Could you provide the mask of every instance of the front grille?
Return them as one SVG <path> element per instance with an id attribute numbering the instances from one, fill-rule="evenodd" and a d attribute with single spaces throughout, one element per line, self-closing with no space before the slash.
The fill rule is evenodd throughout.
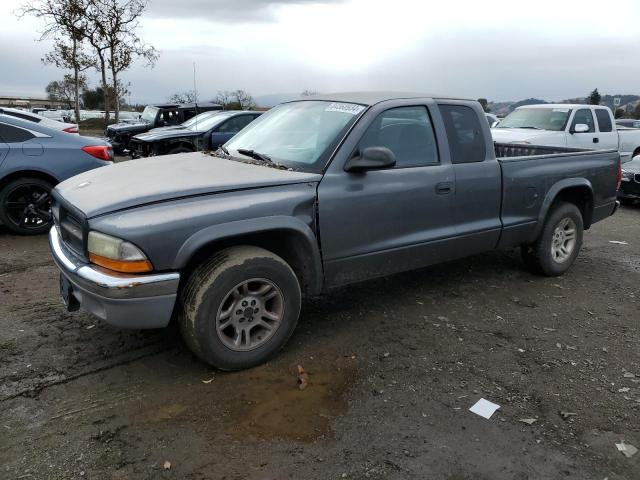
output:
<path id="1" fill-rule="evenodd" d="M 73 212 L 63 204 L 59 204 L 58 215 L 56 222 L 59 229 L 61 238 L 66 247 L 81 258 L 84 258 L 84 224 L 83 219 Z"/>

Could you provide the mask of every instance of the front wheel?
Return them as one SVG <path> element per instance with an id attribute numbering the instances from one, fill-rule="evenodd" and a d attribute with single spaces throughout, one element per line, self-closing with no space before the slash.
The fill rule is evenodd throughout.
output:
<path id="1" fill-rule="evenodd" d="M 583 237 L 583 221 L 581 212 L 574 204 L 562 202 L 553 206 L 547 217 L 540 237 L 534 244 L 522 246 L 521 252 L 525 264 L 531 271 L 548 276 L 558 276 L 563 274 L 571 267 L 581 248 Z"/>
<path id="2" fill-rule="evenodd" d="M 284 345 L 295 329 L 300 311 L 301 293 L 297 277 L 289 265 L 280 257 L 264 249 L 251 246 L 239 246 L 222 250 L 194 270 L 187 281 L 180 297 L 178 319 L 182 334 L 189 348 L 200 358 L 207 363 L 222 370 L 238 370 L 253 367 L 266 361 Z"/>

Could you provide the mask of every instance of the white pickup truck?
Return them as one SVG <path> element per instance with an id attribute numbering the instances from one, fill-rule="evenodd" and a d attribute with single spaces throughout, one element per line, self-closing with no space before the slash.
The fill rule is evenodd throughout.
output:
<path id="1" fill-rule="evenodd" d="M 497 127 L 491 129 L 494 142 L 503 143 L 515 143 L 595 149 L 618 149 L 623 163 L 640 154 L 640 129 L 636 129 L 617 127 L 610 109 L 603 106 L 576 104 L 540 104 L 519 107 L 501 121 Z"/>

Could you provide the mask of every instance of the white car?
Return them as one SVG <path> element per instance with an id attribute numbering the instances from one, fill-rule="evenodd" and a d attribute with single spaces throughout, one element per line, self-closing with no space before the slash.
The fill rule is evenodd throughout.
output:
<path id="1" fill-rule="evenodd" d="M 72 112 L 65 110 L 47 110 L 43 111 L 37 112 L 38 115 L 48 119 L 58 121 L 63 123 L 70 119 L 72 115 Z"/>
<path id="2" fill-rule="evenodd" d="M 39 124 L 51 128 L 72 134 L 79 134 L 79 129 L 77 124 L 62 122 L 55 120 L 33 113 L 17 109 L 4 107 L 0 107 L 0 112 L 5 114 L 11 116 Z"/>
<path id="3" fill-rule="evenodd" d="M 501 121 L 499 125 L 491 129 L 493 140 L 499 143 L 517 143 L 595 149 L 615 149 L 619 151 L 623 163 L 640 154 L 640 129 L 617 129 L 611 110 L 603 106 L 579 104 L 543 104 L 541 105 L 530 105 L 519 107 Z"/>

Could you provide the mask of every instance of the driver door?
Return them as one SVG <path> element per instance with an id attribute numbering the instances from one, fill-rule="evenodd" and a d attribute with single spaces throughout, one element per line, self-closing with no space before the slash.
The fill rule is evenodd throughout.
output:
<path id="1" fill-rule="evenodd" d="M 570 122 L 569 139 L 569 146 L 573 147 L 591 149 L 598 149 L 599 136 L 596 130 L 593 114 L 590 108 L 582 108 L 575 111 L 572 121 Z M 575 127 L 579 124 L 586 124 L 590 129 L 586 132 L 575 132 Z"/>
<path id="2" fill-rule="evenodd" d="M 319 224 L 326 283 L 329 287 L 425 266 L 453 257 L 448 239 L 455 235 L 455 225 L 451 219 L 454 188 L 454 174 L 449 160 L 440 155 L 433 126 L 431 113 L 426 105 L 406 105 L 379 111 L 380 107 L 367 113 L 370 123 L 349 155 L 358 154 L 366 147 L 379 146 L 388 148 L 395 154 L 396 166 L 390 169 L 351 173 L 343 170 L 344 162 L 333 162 L 318 188 Z"/>

